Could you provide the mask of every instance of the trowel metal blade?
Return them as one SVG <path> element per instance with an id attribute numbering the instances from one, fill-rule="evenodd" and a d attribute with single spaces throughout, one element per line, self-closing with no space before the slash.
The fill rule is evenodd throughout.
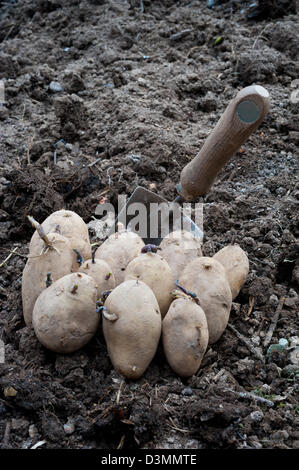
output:
<path id="1" fill-rule="evenodd" d="M 135 228 L 129 224 L 136 217 L 136 213 L 128 214 L 129 207 L 136 203 L 142 204 L 146 210 L 146 230 L 142 237 L 145 244 L 153 244 L 158 246 L 166 235 L 179 228 L 183 228 L 191 232 L 196 237 L 203 238 L 203 231 L 194 223 L 190 217 L 183 212 L 182 208 L 179 208 L 179 217 L 173 217 L 175 212 L 176 212 L 178 216 L 177 203 L 168 201 L 162 197 L 142 187 L 138 186 L 134 191 L 123 208 L 120 210 L 115 223 L 110 232 L 109 235 L 115 232 L 115 227 L 118 222 L 122 223 L 126 228 L 130 228 L 134 231 L 139 234 L 141 233 L 141 227 Z M 160 213 L 157 226 L 151 226 L 152 221 L 151 212 L 153 210 L 151 206 L 152 203 L 159 204 L 166 203 L 169 209 L 169 214 L 164 215 Z M 172 211 L 172 210 L 175 205 L 176 211 Z"/>

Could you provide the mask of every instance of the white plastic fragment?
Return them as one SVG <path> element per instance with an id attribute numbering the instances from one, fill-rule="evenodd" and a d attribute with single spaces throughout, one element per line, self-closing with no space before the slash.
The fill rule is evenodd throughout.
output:
<path id="1" fill-rule="evenodd" d="M 45 441 L 40 441 L 38 442 L 31 447 L 31 449 L 36 449 L 41 446 L 45 444 L 47 442 Z"/>

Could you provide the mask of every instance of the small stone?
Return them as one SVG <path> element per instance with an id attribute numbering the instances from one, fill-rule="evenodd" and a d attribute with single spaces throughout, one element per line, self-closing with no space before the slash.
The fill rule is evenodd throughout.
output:
<path id="1" fill-rule="evenodd" d="M 13 431 L 17 431 L 21 433 L 23 433 L 27 431 L 29 423 L 27 420 L 23 419 L 22 418 L 18 419 L 13 418 L 11 421 L 11 428 Z"/>
<path id="2" fill-rule="evenodd" d="M 146 80 L 140 77 L 139 77 L 137 81 L 140 86 L 148 88 L 149 85 L 148 84 Z"/>
<path id="3" fill-rule="evenodd" d="M 283 348 L 287 347 L 288 345 L 288 340 L 284 338 L 280 338 L 279 343 Z"/>
<path id="4" fill-rule="evenodd" d="M 256 335 L 253 335 L 251 338 L 251 340 L 254 345 L 255 346 L 259 346 L 260 344 L 261 339 L 260 336 Z"/>
<path id="5" fill-rule="evenodd" d="M 267 350 L 266 356 L 267 354 L 268 358 L 270 356 L 274 353 L 283 353 L 285 350 L 288 343 L 288 341 L 283 338 L 281 338 L 278 344 L 271 344 Z"/>
<path id="6" fill-rule="evenodd" d="M 256 441 L 250 441 L 250 444 L 252 448 L 257 449 L 262 449 L 262 444 L 260 442 Z"/>
<path id="7" fill-rule="evenodd" d="M 233 302 L 232 305 L 232 310 L 235 314 L 239 314 L 240 312 L 241 304 Z"/>
<path id="8" fill-rule="evenodd" d="M 49 90 L 53 93 L 59 93 L 63 91 L 63 89 L 62 85 L 58 82 L 52 81 L 49 86 Z"/>
<path id="9" fill-rule="evenodd" d="M 33 424 L 32 423 L 29 427 L 29 437 L 33 440 L 37 436 L 38 432 L 36 426 Z"/>
<path id="10" fill-rule="evenodd" d="M 66 149 L 71 152 L 73 149 L 73 145 L 69 143 L 66 143 L 65 146 Z"/>
<path id="11" fill-rule="evenodd" d="M 244 237 L 243 242 L 247 247 L 255 248 L 256 247 L 256 243 L 254 239 L 251 237 Z"/>
<path id="12" fill-rule="evenodd" d="M 299 366 L 299 347 L 294 348 L 289 354 L 289 361 L 294 365 Z"/>
<path id="13" fill-rule="evenodd" d="M 278 297 L 274 294 L 272 294 L 269 299 L 269 303 L 271 307 L 276 308 L 278 305 L 279 301 Z"/>
<path id="14" fill-rule="evenodd" d="M 64 430 L 66 434 L 71 435 L 74 431 L 75 429 L 75 425 L 74 421 L 70 418 L 68 418 L 68 420 L 66 424 L 64 424 Z"/>
<path id="15" fill-rule="evenodd" d="M 189 440 L 185 443 L 184 448 L 189 449 L 196 449 L 200 448 L 200 445 L 198 440 L 194 439 L 190 440 Z"/>
<path id="16" fill-rule="evenodd" d="M 8 109 L 4 106 L 0 104 L 0 122 L 2 119 L 2 121 L 6 120 L 9 116 L 9 114 Z"/>
<path id="17" fill-rule="evenodd" d="M 186 387 L 184 390 L 183 388 L 182 395 L 186 396 L 190 396 L 193 395 L 193 392 L 191 388 L 190 387 Z"/>
<path id="18" fill-rule="evenodd" d="M 295 307 L 298 302 L 298 299 L 294 297 L 289 297 L 285 299 L 284 305 L 287 307 L 291 308 Z"/>
<path id="19" fill-rule="evenodd" d="M 299 337 L 297 336 L 293 336 L 291 337 L 290 338 L 290 347 L 294 347 L 299 346 Z"/>
<path id="20" fill-rule="evenodd" d="M 252 422 L 258 422 L 262 421 L 264 417 L 264 413 L 261 411 L 255 411 L 251 413 L 249 414 L 251 415 L 249 415 Z"/>
<path id="21" fill-rule="evenodd" d="M 262 393 L 270 395 L 269 394 L 271 393 L 271 389 L 270 385 L 267 384 L 263 384 L 260 389 Z"/>
<path id="22" fill-rule="evenodd" d="M 12 397 L 16 396 L 18 392 L 11 386 L 10 387 L 6 387 L 4 390 L 4 396 L 7 397 Z"/>
<path id="23" fill-rule="evenodd" d="M 275 432 L 274 432 L 272 436 L 272 439 L 276 441 L 287 440 L 289 437 L 289 435 L 287 431 L 285 430 L 279 430 Z"/>

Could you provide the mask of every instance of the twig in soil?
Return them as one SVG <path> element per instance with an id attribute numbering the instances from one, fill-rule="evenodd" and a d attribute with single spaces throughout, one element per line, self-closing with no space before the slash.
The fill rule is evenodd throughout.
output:
<path id="1" fill-rule="evenodd" d="M 258 35 L 255 40 L 252 46 L 252 50 L 254 50 L 256 44 L 259 38 L 262 37 L 263 34 L 266 30 L 271 24 L 267 24 L 263 29 Z"/>
<path id="2" fill-rule="evenodd" d="M 253 309 L 255 298 L 252 296 L 250 296 L 249 299 L 249 308 L 247 314 L 248 318 L 249 317 Z"/>
<path id="3" fill-rule="evenodd" d="M 28 259 L 32 258 L 36 258 L 41 256 L 43 255 L 34 255 L 30 256 L 19 253 L 13 250 L 14 251 L 7 250 L 4 248 L 0 248 L 3 250 L 15 255 Z M 1 268 L 1 264 L 0 266 Z"/>
<path id="4" fill-rule="evenodd" d="M 122 449 L 124 444 L 125 439 L 125 435 L 122 435 L 122 436 L 119 443 L 117 447 L 117 449 Z"/>
<path id="5" fill-rule="evenodd" d="M 102 160 L 102 157 L 99 158 L 87 165 L 87 167 L 91 167 L 98 163 L 98 162 Z"/>
<path id="6" fill-rule="evenodd" d="M 177 431 L 188 434 L 192 432 L 189 430 L 178 428 L 175 424 L 172 418 L 170 416 L 169 418 L 170 423 L 171 421 L 171 425 L 169 425 L 171 428 Z"/>
<path id="7" fill-rule="evenodd" d="M 107 173 L 108 179 L 108 185 L 110 188 L 111 182 L 111 178 L 109 172 L 112 168 L 113 170 L 113 166 L 110 166 L 107 170 L 106 175 Z"/>
<path id="8" fill-rule="evenodd" d="M 2 442 L 5 447 L 8 444 L 9 440 L 10 433 L 11 427 L 11 422 L 9 421 L 7 421 L 4 433 L 3 440 Z"/>
<path id="9" fill-rule="evenodd" d="M 237 395 L 241 398 L 247 398 L 264 404 L 270 407 L 272 407 L 274 406 L 274 402 L 270 400 L 263 397 L 261 397 L 251 392 L 237 392 L 231 389 L 225 389 L 225 391 L 227 391 L 231 392 L 236 395 Z"/>
<path id="10" fill-rule="evenodd" d="M 31 164 L 30 153 L 30 152 L 32 148 L 34 137 L 32 137 L 28 140 L 27 151 L 27 162 L 29 166 Z"/>
<path id="11" fill-rule="evenodd" d="M 186 56 L 186 58 L 189 58 L 192 53 L 196 51 L 194 50 L 199 50 L 202 48 L 199 46 L 194 46 L 196 47 L 192 47 L 189 51 Z"/>
<path id="12" fill-rule="evenodd" d="M 277 325 L 278 320 L 285 301 L 285 297 L 283 296 L 282 296 L 279 301 L 277 308 L 274 315 L 268 331 L 264 340 L 264 344 L 263 342 L 264 347 L 267 347 L 271 341 L 273 334 Z"/>
<path id="13" fill-rule="evenodd" d="M 121 391 L 122 387 L 124 383 L 124 380 L 122 380 L 119 387 L 116 397 L 116 402 L 118 405 L 120 401 Z"/>
<path id="14" fill-rule="evenodd" d="M 53 145 L 55 150 L 54 151 L 54 163 L 56 166 L 57 158 L 57 148 L 60 143 L 66 144 L 65 143 L 64 139 L 61 139 L 58 141 Z"/>
<path id="15" fill-rule="evenodd" d="M 236 328 L 229 324 L 228 323 L 227 328 L 230 329 L 237 337 L 237 338 L 243 342 L 249 350 L 255 357 L 263 362 L 265 362 L 265 360 L 262 354 L 257 351 L 250 342 L 250 341 L 243 336 Z"/>
<path id="16" fill-rule="evenodd" d="M 120 182 L 123 175 L 123 169 L 121 169 L 121 171 L 120 175 L 118 179 L 118 182 Z"/>
<path id="17" fill-rule="evenodd" d="M 14 247 L 16 248 L 12 251 L 10 253 L 0 265 L 0 268 L 11 258 L 16 251 L 18 247 Z"/>
<path id="18" fill-rule="evenodd" d="M 193 30 L 189 29 L 187 29 L 182 31 L 181 31 L 170 36 L 170 41 L 178 41 L 183 38 L 190 34 Z"/>
<path id="19" fill-rule="evenodd" d="M 143 0 L 140 0 L 140 9 L 141 13 L 144 13 L 145 9 L 144 8 Z"/>
<path id="20" fill-rule="evenodd" d="M 14 23 L 9 30 L 4 38 L 3 42 L 5 42 L 13 30 L 15 26 Z"/>

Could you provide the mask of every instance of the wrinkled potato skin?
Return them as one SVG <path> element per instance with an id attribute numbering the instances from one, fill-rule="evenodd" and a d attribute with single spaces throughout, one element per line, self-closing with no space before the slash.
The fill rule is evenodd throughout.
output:
<path id="1" fill-rule="evenodd" d="M 72 211 L 62 209 L 51 214 L 46 218 L 42 224 L 41 224 L 46 234 L 48 234 L 55 231 L 56 227 L 59 226 L 57 232 L 70 240 L 70 245 L 72 249 L 77 249 L 80 253 L 84 260 L 91 258 L 91 247 L 87 225 L 79 215 Z M 35 250 L 35 246 L 39 239 L 38 231 L 35 231 L 31 239 L 29 246 L 29 251 L 31 252 Z M 76 256 L 74 256 L 73 268 L 72 269 L 75 273 L 79 266 Z"/>
<path id="2" fill-rule="evenodd" d="M 115 288 L 108 297 L 105 303 L 108 314 L 115 314 L 119 318 L 115 321 L 107 320 L 103 314 L 103 331 L 106 342 L 109 355 L 114 368 L 124 376 L 131 379 L 137 379 L 142 375 L 149 365 L 155 354 L 161 334 L 161 315 L 157 301 L 151 289 L 144 283 L 140 281 L 129 280 L 124 282 Z"/>
<path id="3" fill-rule="evenodd" d="M 53 244 L 54 249 L 48 249 L 44 252 L 45 244 L 39 237 L 36 241 L 30 253 L 23 271 L 22 280 L 22 299 L 24 320 L 27 326 L 31 326 L 33 308 L 37 298 L 46 287 L 46 283 L 47 273 L 50 272 L 52 281 L 54 282 L 67 274 L 71 273 L 74 258 L 74 254 L 70 246 L 69 240 L 65 237 L 57 233 L 50 233 L 48 238 Z"/>
<path id="4" fill-rule="evenodd" d="M 61 278 L 54 283 L 40 294 L 35 304 L 32 319 L 33 327 L 36 335 L 40 342 L 47 348 L 55 352 L 62 353 L 71 353 L 83 347 L 94 335 L 98 327 L 100 315 L 96 311 L 97 290 L 95 281 L 91 277 L 81 273 L 71 273 Z M 78 287 L 75 293 L 71 292 L 75 284 Z"/>
<path id="5" fill-rule="evenodd" d="M 201 239 L 195 237 L 189 232 L 185 230 L 180 230 L 171 233 L 163 239 L 160 245 L 161 250 L 159 253 L 167 262 L 172 270 L 174 282 L 178 279 L 184 268 L 194 259 L 202 256 L 201 245 Z"/>
<path id="6" fill-rule="evenodd" d="M 208 257 L 202 257 L 192 261 L 184 270 L 179 279 L 179 284 L 186 289 L 195 293 L 198 297 L 201 306 L 205 313 L 207 319 L 209 332 L 209 344 L 215 343 L 223 333 L 228 323 L 232 301 L 232 296 L 229 284 L 223 266 L 215 259 Z"/>
<path id="7" fill-rule="evenodd" d="M 101 296 L 102 292 L 109 290 L 112 290 L 115 286 L 115 280 L 114 276 L 110 267 L 104 260 L 98 259 L 94 259 L 94 264 L 91 258 L 82 264 L 78 270 L 78 272 L 82 272 L 88 275 L 94 279 L 97 285 L 97 292 L 98 300 Z"/>
<path id="8" fill-rule="evenodd" d="M 149 252 L 150 253 L 141 254 L 131 261 L 128 265 L 125 272 L 125 280 L 137 279 L 146 283 L 152 290 L 158 302 L 162 317 L 163 318 L 166 314 L 173 299 L 170 293 L 173 288 L 173 278 L 171 270 L 168 264 L 160 255 Z"/>
<path id="9" fill-rule="evenodd" d="M 225 270 L 228 281 L 231 289 L 233 301 L 236 298 L 245 282 L 249 272 L 249 261 L 246 253 L 242 249 L 239 245 L 235 244 L 236 245 L 229 245 L 223 248 L 212 257 L 222 264 Z"/>
<path id="10" fill-rule="evenodd" d="M 193 301 L 188 299 L 178 298 L 173 301 L 162 323 L 162 330 L 163 346 L 166 358 L 172 369 L 181 377 L 189 377 L 195 374 L 199 368 L 209 342 L 209 335 L 207 322 L 205 314 L 202 308 Z"/>
<path id="11" fill-rule="evenodd" d="M 144 244 L 143 240 L 134 232 L 124 230 L 111 235 L 110 235 L 96 251 L 95 258 L 104 259 L 110 266 L 115 278 L 115 285 L 117 286 L 124 281 L 125 270 L 130 261 L 134 259 L 140 252 Z"/>

